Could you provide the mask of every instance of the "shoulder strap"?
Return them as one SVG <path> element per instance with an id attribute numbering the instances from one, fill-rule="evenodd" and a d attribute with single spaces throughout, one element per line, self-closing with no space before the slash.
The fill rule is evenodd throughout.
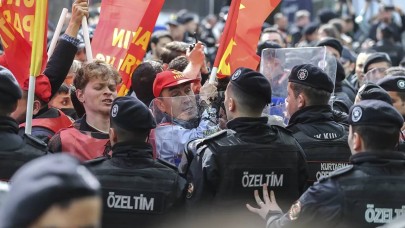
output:
<path id="1" fill-rule="evenodd" d="M 94 159 L 90 160 L 84 162 L 84 165 L 89 166 L 91 166 L 99 164 L 106 160 L 110 159 L 109 158 L 105 156 L 101 156 Z"/>
<path id="2" fill-rule="evenodd" d="M 163 165 L 177 172 L 178 172 L 178 169 L 176 165 L 175 167 L 175 165 L 164 160 L 162 159 L 158 158 L 156 159 L 158 163 Z"/>
<path id="3" fill-rule="evenodd" d="M 24 134 L 23 137 L 24 142 L 29 145 L 37 149 L 44 151 L 48 151 L 47 144 L 41 140 L 33 136 L 26 134 Z"/>

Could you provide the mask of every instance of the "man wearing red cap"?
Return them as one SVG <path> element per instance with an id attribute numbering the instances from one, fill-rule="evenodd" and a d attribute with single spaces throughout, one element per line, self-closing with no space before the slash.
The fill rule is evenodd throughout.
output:
<path id="1" fill-rule="evenodd" d="M 185 77 L 183 73 L 175 70 L 169 70 L 158 73 L 153 85 L 153 93 L 156 98 L 152 103 L 152 108 L 159 124 L 154 132 L 155 140 L 156 151 L 159 157 L 179 166 L 184 145 L 191 139 L 202 138 L 219 130 L 216 119 L 216 110 L 210 106 L 199 112 L 197 101 L 209 103 L 208 99 L 204 98 L 207 95 L 215 94 L 214 90 L 214 85 L 206 83 L 201 89 L 200 96 L 201 100 L 196 98 L 190 85 L 197 80 Z"/>
<path id="2" fill-rule="evenodd" d="M 47 143 L 52 136 L 61 129 L 69 127 L 72 123 L 72 120 L 61 111 L 57 109 L 53 108 L 48 108 L 48 104 L 50 100 L 51 94 L 51 85 L 49 79 L 45 75 L 41 75 L 36 78 L 35 85 L 35 94 L 33 108 L 32 133 L 31 135 L 35 136 L 40 139 Z M 23 91 L 24 95 L 28 95 L 29 79 L 24 82 Z M 23 133 L 25 129 L 25 123 L 20 124 L 20 133 Z"/>
<path id="3" fill-rule="evenodd" d="M 56 94 L 59 88 L 63 82 L 72 64 L 79 42 L 76 38 L 80 27 L 83 16 L 88 15 L 88 6 L 86 0 L 76 0 L 72 7 L 72 17 L 66 30 L 59 40 L 53 54 L 49 60 L 44 73 L 36 78 L 35 93 L 33 112 L 32 135 L 37 137 L 47 142 L 59 130 L 70 126 L 73 122 L 62 112 L 53 108 L 48 108 L 48 103 L 52 97 Z M 10 115 L 20 124 L 20 134 L 24 133 L 27 104 L 28 90 L 28 78 L 22 87 L 23 93 L 22 99 L 19 100 L 17 110 Z"/>

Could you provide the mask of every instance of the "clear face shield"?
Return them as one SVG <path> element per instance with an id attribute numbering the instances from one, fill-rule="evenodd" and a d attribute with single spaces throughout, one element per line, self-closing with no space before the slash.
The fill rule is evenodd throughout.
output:
<path id="1" fill-rule="evenodd" d="M 201 100 L 199 95 L 187 95 L 189 96 L 163 97 L 156 98 L 150 103 L 150 108 L 155 118 L 157 125 L 156 129 L 154 129 L 151 139 L 153 145 L 155 146 L 156 152 L 159 157 L 172 163 L 178 165 L 181 159 L 186 143 L 191 140 L 206 137 L 218 131 L 219 129 L 219 122 L 218 115 L 220 106 L 216 107 L 216 102 L 215 100 L 209 105 Z"/>
<path id="2" fill-rule="evenodd" d="M 265 115 L 273 116 L 278 119 L 281 118 L 285 124 L 287 124 L 289 117 L 287 113 L 287 101 L 288 92 L 287 88 L 288 84 L 288 78 L 291 71 L 294 66 L 304 64 L 311 64 L 319 67 L 324 70 L 335 84 L 336 72 L 336 58 L 328 53 L 325 47 L 311 47 L 309 48 L 293 48 L 267 49 L 263 50 L 261 61 L 260 71 L 270 82 L 272 90 L 272 102 L 269 108 L 265 110 Z"/>
<path id="3" fill-rule="evenodd" d="M 385 77 L 386 76 L 385 71 L 388 69 L 386 68 L 375 68 L 373 69 L 368 71 L 364 76 L 363 84 L 365 84 L 369 82 L 375 83 L 379 80 Z"/>

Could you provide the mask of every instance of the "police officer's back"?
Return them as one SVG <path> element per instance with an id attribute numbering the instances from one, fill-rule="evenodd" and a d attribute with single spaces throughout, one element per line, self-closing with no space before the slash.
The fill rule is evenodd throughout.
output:
<path id="1" fill-rule="evenodd" d="M 334 87 L 333 83 L 326 73 L 316 66 L 309 64 L 302 64 L 294 67 L 289 75 L 287 105 L 287 113 L 290 117 L 287 128 L 293 132 L 294 136 L 303 148 L 305 153 L 309 171 L 309 183 L 313 183 L 323 176 L 327 176 L 331 172 L 336 169 L 347 165 L 350 155 L 350 150 L 347 143 L 347 126 L 335 122 L 331 108 L 328 102 Z"/>
<path id="2" fill-rule="evenodd" d="M 21 98 L 22 94 L 21 90 L 15 78 L 9 70 L 0 66 L 0 180 L 9 180 L 16 170 L 29 161 L 33 159 L 46 154 L 46 144 L 30 136 L 26 135 L 22 137 L 18 135 L 18 125 L 16 121 L 9 116 L 17 107 L 17 101 Z"/>
<path id="3" fill-rule="evenodd" d="M 382 87 L 389 95 L 392 101 L 393 105 L 397 110 L 404 118 L 405 114 L 405 76 L 395 76 L 387 75 L 387 76 L 379 80 L 376 84 Z M 405 131 L 405 127 L 404 125 L 401 129 L 402 133 L 401 135 L 401 139 L 402 145 L 405 140 L 405 136 L 404 135 Z M 401 146 L 401 150 L 403 151 L 403 147 L 404 145 Z"/>
<path id="4" fill-rule="evenodd" d="M 379 100 L 367 100 L 359 102 L 352 107 L 349 114 L 350 133 L 348 141 L 352 154 L 350 160 L 353 165 L 337 170 L 328 177 L 322 179 L 307 190 L 291 208 L 289 212 L 283 216 L 282 212 L 278 210 L 268 210 L 271 203 L 261 204 L 261 215 L 267 214 L 267 227 L 376 227 L 388 222 L 397 216 L 402 214 L 405 203 L 403 195 L 405 188 L 405 157 L 403 153 L 394 151 L 395 147 L 398 142 L 399 130 L 403 123 L 403 117 L 390 104 Z"/>
<path id="5" fill-rule="evenodd" d="M 113 103 L 110 115 L 111 126 L 110 131 L 110 139 L 112 147 L 112 156 L 110 159 L 103 157 L 92 160 L 88 162 L 89 167 L 100 181 L 102 185 L 103 197 L 103 227 L 153 227 L 161 224 L 166 216 L 180 207 L 184 197 L 183 194 L 186 184 L 184 179 L 179 176 L 176 168 L 157 160 L 153 159 L 152 152 L 152 146 L 146 142 L 151 129 L 155 128 L 156 124 L 152 115 L 148 108 L 140 101 L 136 98 L 132 97 L 118 97 Z"/>
<path id="6" fill-rule="evenodd" d="M 250 199 L 249 194 L 253 189 L 257 189 L 266 184 L 276 191 L 281 197 L 284 205 L 294 201 L 302 192 L 307 176 L 305 163 L 302 152 L 298 144 L 289 131 L 279 126 L 271 126 L 267 124 L 267 117 L 260 117 L 264 107 L 271 102 L 271 89 L 269 81 L 261 74 L 246 68 L 239 68 L 233 74 L 225 92 L 225 107 L 228 120 L 227 125 L 228 129 L 211 136 L 202 140 L 190 142 L 186 151 L 187 157 L 194 156 L 187 174 L 190 182 L 187 194 L 187 203 L 189 209 L 213 211 L 219 216 L 230 213 L 238 213 L 238 210 L 244 210 L 244 204 Z M 246 221 L 248 217 L 240 220 Z"/>

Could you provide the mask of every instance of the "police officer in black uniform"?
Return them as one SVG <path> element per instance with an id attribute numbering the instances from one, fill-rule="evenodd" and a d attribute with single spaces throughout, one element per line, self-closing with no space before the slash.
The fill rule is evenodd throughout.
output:
<path id="1" fill-rule="evenodd" d="M 381 87 L 376 84 L 371 82 L 367 82 L 367 83 L 360 87 L 355 99 L 355 104 L 361 101 L 366 100 L 380 100 L 386 102 L 392 106 L 392 102 L 391 98 L 387 92 Z"/>
<path id="2" fill-rule="evenodd" d="M 377 84 L 383 88 L 389 95 L 392 101 L 393 105 L 400 114 L 404 117 L 405 115 L 405 76 L 391 76 L 389 75 L 377 81 Z M 405 151 L 405 124 L 401 129 L 399 148 L 400 151 Z"/>
<path id="3" fill-rule="evenodd" d="M 152 146 L 147 141 L 150 130 L 156 127 L 155 121 L 150 111 L 145 104 L 136 98 L 127 96 L 129 97 L 119 97 L 114 100 L 110 115 L 111 128 L 110 129 L 110 139 L 112 147 L 112 158 L 103 157 L 92 160 L 87 163 L 89 167 L 100 181 L 102 186 L 103 196 L 103 227 L 154 227 L 162 224 L 165 217 L 176 213 L 171 213 L 180 210 L 183 205 L 186 182 L 178 173 L 176 167 L 162 161 L 154 159 L 152 155 Z M 172 217 L 169 219 L 176 219 Z"/>
<path id="4" fill-rule="evenodd" d="M 334 94 L 333 103 L 333 110 L 343 112 L 347 114 L 348 113 L 350 108 L 353 104 L 354 100 L 352 101 L 349 97 L 343 90 L 343 84 L 342 84 L 345 79 L 345 74 L 344 69 L 341 63 L 337 61 L 336 79 L 335 84 Z M 355 95 L 354 93 L 353 98 Z"/>
<path id="5" fill-rule="evenodd" d="M 391 98 L 393 105 L 397 110 L 404 118 L 405 114 L 405 75 L 403 76 L 391 76 L 389 75 L 385 77 L 376 82 L 377 86 L 378 85 L 382 88 L 388 93 Z M 405 127 L 402 128 L 404 131 Z"/>
<path id="6" fill-rule="evenodd" d="M 261 215 L 261 217 L 267 219 L 267 228 L 274 227 L 376 227 L 388 222 L 395 217 L 402 214 L 405 201 L 403 194 L 405 190 L 405 154 L 393 151 L 398 143 L 399 132 L 404 120 L 397 110 L 387 103 L 379 100 L 367 100 L 359 102 L 352 107 L 349 114 L 350 133 L 348 141 L 352 154 L 350 160 L 352 164 L 336 171 L 328 177 L 322 179 L 307 190 L 291 208 L 289 212 L 284 214 L 277 208 L 274 193 L 270 193 L 271 197 L 269 199 L 266 187 L 264 187 L 264 204 L 256 192 L 255 199 L 260 204 L 260 208 L 248 207 L 251 211 Z"/>
<path id="7" fill-rule="evenodd" d="M 348 165 L 348 161 L 350 156 L 350 150 L 347 141 L 348 131 L 348 126 L 335 122 L 331 108 L 328 103 L 333 89 L 333 83 L 326 73 L 316 66 L 308 64 L 294 66 L 289 76 L 287 101 L 287 113 L 290 117 L 287 129 L 293 132 L 294 136 L 302 147 L 305 153 L 309 171 L 309 184 L 311 184 L 323 176 L 327 176 L 331 172 L 336 169 Z"/>
<path id="8" fill-rule="evenodd" d="M 245 213 L 243 205 L 250 199 L 250 192 L 266 183 L 274 189 L 281 196 L 283 205 L 288 206 L 287 203 L 295 201 L 294 197 L 299 196 L 303 191 L 307 176 L 307 172 L 302 150 L 289 131 L 282 127 L 267 125 L 268 117 L 261 117 L 263 109 L 271 102 L 271 89 L 269 81 L 262 74 L 247 68 L 239 68 L 233 74 L 225 92 L 225 99 L 224 104 L 227 117 L 227 129 L 206 138 L 189 142 L 186 149 L 186 156 L 193 153 L 194 157 L 187 174 L 189 182 L 186 204 L 191 211 L 202 211 L 210 213 L 214 207 L 218 216 L 229 213 L 239 213 L 240 209 Z M 244 218 L 243 223 L 250 219 Z"/>
<path id="9" fill-rule="evenodd" d="M 16 110 L 18 101 L 22 96 L 22 92 L 13 74 L 7 69 L 1 66 L 0 67 L 0 180 L 9 180 L 16 170 L 29 161 L 40 156 L 47 154 L 47 147 L 45 143 L 33 137 L 26 135 L 22 137 L 18 135 L 18 125 L 16 121 L 10 117 L 10 114 Z"/>
<path id="10" fill-rule="evenodd" d="M 355 95 L 355 91 L 356 91 L 346 78 L 347 76 L 343 67 L 341 63 L 341 58 L 344 51 L 350 52 L 347 48 L 342 45 L 340 41 L 334 38 L 325 38 L 318 42 L 316 46 L 320 47 L 324 46 L 328 49 L 330 54 L 334 55 L 336 57 L 337 65 L 337 70 L 335 88 L 334 95 L 340 105 L 344 105 L 345 106 L 350 105 L 348 108 L 353 104 Z M 344 110 L 347 114 L 348 110 Z"/>

